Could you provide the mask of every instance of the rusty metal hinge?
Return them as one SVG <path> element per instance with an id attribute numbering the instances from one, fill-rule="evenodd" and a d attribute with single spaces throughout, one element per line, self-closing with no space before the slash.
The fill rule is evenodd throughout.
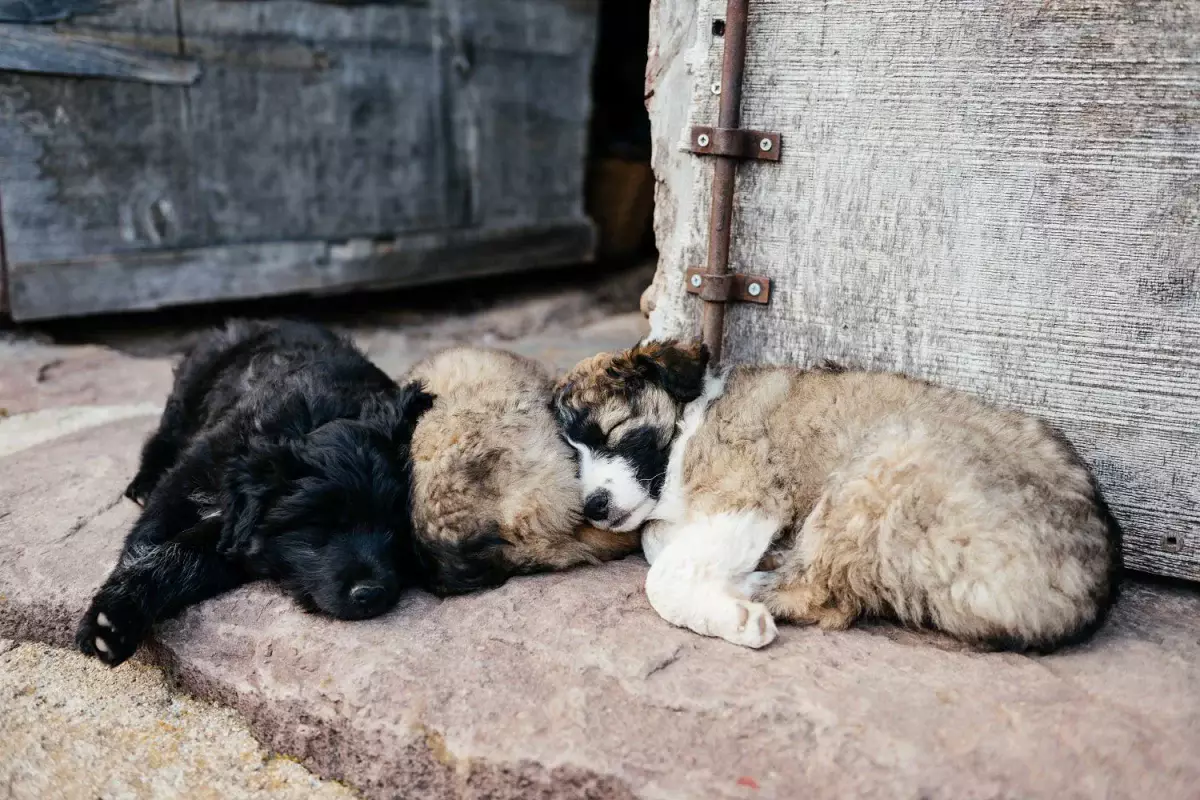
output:
<path id="1" fill-rule="evenodd" d="M 749 0 L 726 0 L 726 14 L 719 29 L 724 39 L 720 82 L 713 84 L 712 91 L 719 96 L 716 126 L 694 126 L 690 132 L 689 151 L 695 154 L 717 156 L 713 167 L 707 266 L 686 270 L 686 292 L 700 296 L 703 303 L 701 326 L 702 341 L 708 346 L 712 365 L 721 363 L 725 308 L 731 300 L 767 304 L 770 297 L 770 280 L 762 277 L 731 272 L 729 261 L 736 171 L 740 160 L 780 160 L 781 138 L 779 133 L 741 129 L 741 100 L 745 63 Z"/>
<path id="2" fill-rule="evenodd" d="M 734 302 L 746 302 L 766 304 L 770 301 L 771 279 L 760 276 L 737 273 L 713 274 L 706 272 L 704 268 L 694 267 L 686 271 L 686 289 L 688 293 L 698 295 L 702 300 L 719 303 Z"/>
<path id="3" fill-rule="evenodd" d="M 732 158 L 776 161 L 780 159 L 781 138 L 779 133 L 737 128 L 724 128 L 708 126 L 692 126 L 689 151 L 699 155 L 709 155 Z"/>

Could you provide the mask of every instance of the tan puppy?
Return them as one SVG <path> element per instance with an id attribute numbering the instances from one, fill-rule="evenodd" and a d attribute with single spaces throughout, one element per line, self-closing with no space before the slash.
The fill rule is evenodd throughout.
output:
<path id="1" fill-rule="evenodd" d="M 807 371 L 782 367 L 737 367 L 723 374 L 709 374 L 703 347 L 667 341 L 594 357 L 576 366 L 561 382 L 556 398 L 561 425 L 579 454 L 587 517 L 600 527 L 621 531 L 643 529 L 643 549 L 652 565 L 645 584 L 650 602 L 668 622 L 746 646 L 761 647 L 776 638 L 773 614 L 792 621 L 843 629 L 863 615 L 890 616 L 913 626 L 933 626 L 972 643 L 998 648 L 1048 650 L 1085 637 L 1101 623 L 1115 597 L 1121 560 L 1120 533 L 1088 469 L 1063 437 L 1034 417 L 990 407 L 974 397 L 897 375 L 824 368 Z"/>
<path id="2" fill-rule="evenodd" d="M 412 508 L 415 537 L 427 587 L 440 594 L 455 594 L 500 584 L 511 575 L 597 562 L 627 555 L 638 548 L 639 535 L 581 528 L 581 494 L 574 451 L 561 439 L 552 411 L 552 379 L 536 362 L 505 351 L 459 346 L 436 354 L 413 367 L 406 380 L 419 381 L 436 399 L 414 430 L 412 441 Z"/>

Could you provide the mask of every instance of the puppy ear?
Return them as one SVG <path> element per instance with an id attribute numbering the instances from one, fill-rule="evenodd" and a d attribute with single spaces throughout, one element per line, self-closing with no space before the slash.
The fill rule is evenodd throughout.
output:
<path id="1" fill-rule="evenodd" d="M 702 395 L 709 356 L 708 348 L 700 342 L 685 343 L 673 340 L 639 345 L 633 352 L 633 361 L 639 372 L 648 380 L 658 383 L 678 402 L 687 403 Z"/>
<path id="2" fill-rule="evenodd" d="M 641 546 L 641 536 L 640 531 L 624 533 L 599 529 L 585 523 L 577 531 L 576 535 L 578 539 L 587 549 L 590 556 L 589 560 L 595 562 L 603 562 L 622 558 L 639 550 Z"/>
<path id="3" fill-rule="evenodd" d="M 483 525 L 477 532 L 456 540 L 428 539 L 419 536 L 414 539 L 415 550 L 419 568 L 420 582 L 427 590 L 438 596 L 457 595 L 501 585 L 505 582 L 510 572 L 506 567 L 501 551 L 510 544 L 499 533 L 499 524 L 493 521 Z"/>
<path id="4" fill-rule="evenodd" d="M 286 491 L 288 484 L 303 473 L 303 460 L 298 450 L 304 445 L 295 441 L 273 442 L 258 437 L 251 439 L 247 453 L 232 460 L 225 474 L 222 519 L 223 524 L 217 547 L 218 554 L 226 557 L 254 555 L 261 550 L 263 538 L 260 528 L 266 513 Z"/>
<path id="5" fill-rule="evenodd" d="M 407 421 L 414 425 L 425 412 L 431 409 L 437 397 L 425 391 L 423 383 L 419 381 L 412 381 L 401 388 L 400 401 L 401 413 Z"/>
<path id="6" fill-rule="evenodd" d="M 436 397 L 425 391 L 421 382 L 413 381 L 402 387 L 397 394 L 393 395 L 382 412 L 367 416 L 364 421 L 372 430 L 386 437 L 402 450 L 408 448 L 414 431 L 419 420 L 434 404 Z"/>

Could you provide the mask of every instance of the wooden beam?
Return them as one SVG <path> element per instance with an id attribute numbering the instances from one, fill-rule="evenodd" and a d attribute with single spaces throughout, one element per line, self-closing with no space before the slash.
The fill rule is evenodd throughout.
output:
<path id="1" fill-rule="evenodd" d="M 595 238 L 592 224 L 582 217 L 534 226 L 442 231 L 409 235 L 389 240 L 352 240 L 341 242 L 286 242 L 119 254 L 83 261 L 9 265 L 12 318 L 23 321 L 133 310 L 148 310 L 183 304 L 244 299 L 287 294 L 325 293 L 419 285 L 501 273 L 510 273 L 592 260 Z"/>
<path id="2" fill-rule="evenodd" d="M 101 77 L 119 80 L 171 85 L 190 85 L 196 82 L 201 72 L 199 63 L 192 59 L 174 57 L 105 42 L 97 39 L 56 33 L 49 30 L 14 24 L 0 24 L 0 72 L 9 71 L 82 77 Z"/>

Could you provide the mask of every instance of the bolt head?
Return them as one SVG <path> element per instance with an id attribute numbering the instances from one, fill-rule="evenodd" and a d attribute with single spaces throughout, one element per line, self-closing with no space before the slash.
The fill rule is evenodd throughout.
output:
<path id="1" fill-rule="evenodd" d="M 707 147 L 710 142 L 710 137 L 706 134 L 700 134 L 697 138 L 697 144 L 701 147 Z"/>
<path id="2" fill-rule="evenodd" d="M 771 139 L 765 137 L 761 139 L 759 144 L 760 148 L 763 152 L 767 152 L 771 150 L 773 146 Z"/>
<path id="3" fill-rule="evenodd" d="M 761 295 L 762 291 L 762 287 L 760 283 L 756 282 L 751 282 L 747 287 L 747 293 L 752 297 L 757 297 Z"/>
<path id="4" fill-rule="evenodd" d="M 702 284 L 703 280 L 701 276 L 697 274 L 691 276 L 690 281 L 691 285 L 695 288 L 699 288 Z"/>
<path id="5" fill-rule="evenodd" d="M 711 84 L 710 90 L 712 94 L 717 95 L 721 93 L 721 82 L 715 82 Z"/>

